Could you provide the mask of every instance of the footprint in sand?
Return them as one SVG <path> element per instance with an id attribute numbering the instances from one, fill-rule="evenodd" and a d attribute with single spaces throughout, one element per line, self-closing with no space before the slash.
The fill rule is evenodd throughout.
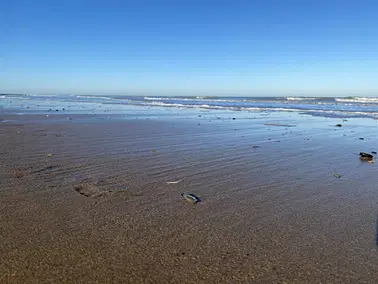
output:
<path id="1" fill-rule="evenodd" d="M 82 184 L 76 185 L 74 186 L 74 190 L 80 194 L 85 196 L 87 197 L 91 197 L 93 198 L 102 196 L 106 195 L 111 192 L 111 191 L 103 189 L 100 187 L 93 184 L 88 183 L 84 183 Z"/>
<path id="2" fill-rule="evenodd" d="M 102 196 L 105 196 L 116 192 L 120 192 L 128 189 L 123 187 L 117 186 L 107 185 L 102 181 L 101 181 L 97 183 L 84 182 L 76 185 L 74 185 L 74 190 L 80 194 L 85 196 L 88 197 L 94 198 Z"/>

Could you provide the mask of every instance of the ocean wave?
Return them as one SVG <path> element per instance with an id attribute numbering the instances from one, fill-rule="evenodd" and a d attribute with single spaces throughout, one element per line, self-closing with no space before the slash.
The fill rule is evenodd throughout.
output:
<path id="1" fill-rule="evenodd" d="M 200 97 L 190 97 L 192 98 L 184 97 L 144 97 L 143 99 L 146 101 L 180 101 L 191 102 L 189 101 L 198 102 L 204 101 L 209 102 L 223 102 L 221 103 L 227 102 L 225 103 L 230 102 L 230 103 L 235 102 L 254 102 L 254 100 L 236 99 L 225 99 L 214 97 L 202 97 L 198 96 Z"/>
<path id="2" fill-rule="evenodd" d="M 144 97 L 144 100 L 166 100 L 169 98 L 157 97 Z"/>
<path id="3" fill-rule="evenodd" d="M 349 98 L 335 98 L 335 101 L 339 102 L 343 102 L 360 103 L 378 103 L 378 98 L 374 98 L 358 97 L 353 97 Z"/>
<path id="4" fill-rule="evenodd" d="M 76 98 L 92 99 L 101 99 L 112 100 L 113 98 L 101 96 L 91 96 L 77 95 Z"/>
<path id="5" fill-rule="evenodd" d="M 203 104 L 188 104 L 176 103 L 158 102 L 150 102 L 142 104 L 148 106 L 172 107 L 185 108 L 211 109 L 217 110 L 240 111 L 246 111 L 257 112 L 262 111 L 281 112 L 279 111 L 288 112 L 293 112 L 315 114 L 329 116 L 336 115 L 341 117 L 343 116 L 354 117 L 352 116 L 367 117 L 374 117 L 378 116 L 378 112 L 374 111 L 348 110 L 342 110 L 334 109 L 334 110 L 298 108 L 288 105 L 288 107 L 260 106 L 253 106 L 249 107 L 245 106 L 226 106 Z"/>
<path id="6" fill-rule="evenodd" d="M 152 103 L 147 103 L 143 105 L 152 106 L 173 107 L 195 108 L 216 109 L 234 109 L 236 108 L 232 107 L 226 106 L 228 107 L 222 106 L 213 106 L 206 104 L 197 105 L 195 104 L 187 104 L 173 103 L 155 102 L 150 102 Z"/>
<path id="7" fill-rule="evenodd" d="M 308 97 L 287 97 L 286 99 L 291 101 L 306 100 L 315 100 L 320 98 Z"/>

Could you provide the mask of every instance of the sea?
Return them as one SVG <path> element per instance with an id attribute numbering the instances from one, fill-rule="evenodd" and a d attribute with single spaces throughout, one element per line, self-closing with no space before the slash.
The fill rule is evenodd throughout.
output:
<path id="1" fill-rule="evenodd" d="M 0 94 L 0 112 L 4 113 L 8 110 L 14 110 L 19 114 L 24 114 L 32 112 L 45 112 L 66 109 L 72 112 L 85 113 L 93 113 L 100 108 L 104 109 L 110 113 L 117 113 L 121 114 L 132 107 L 148 107 L 148 109 L 159 108 L 191 109 L 212 110 L 220 110 L 236 112 L 293 112 L 315 116 L 343 118 L 362 117 L 378 119 L 378 97 L 294 97 L 290 96 L 282 97 L 270 97 L 200 96 L 153 96 L 87 95 L 60 95 L 8 94 Z"/>

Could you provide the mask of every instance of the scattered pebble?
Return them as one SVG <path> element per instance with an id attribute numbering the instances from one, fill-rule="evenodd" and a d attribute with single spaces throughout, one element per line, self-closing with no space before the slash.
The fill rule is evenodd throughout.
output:
<path id="1" fill-rule="evenodd" d="M 370 163 L 371 164 L 375 163 L 374 162 L 374 157 L 370 154 L 364 152 L 360 152 L 360 160 L 362 161 L 366 161 Z"/>
<path id="2" fill-rule="evenodd" d="M 342 124 L 337 124 L 334 126 L 338 127 L 342 127 Z"/>
<path id="3" fill-rule="evenodd" d="M 373 154 L 377 154 L 377 152 L 375 151 L 370 152 Z"/>
<path id="4" fill-rule="evenodd" d="M 191 203 L 194 204 L 195 204 L 201 201 L 200 198 L 195 195 L 191 193 L 182 193 L 181 196 L 183 196 L 185 199 L 186 200 Z"/>
<path id="5" fill-rule="evenodd" d="M 373 156 L 372 155 L 365 152 L 360 152 L 360 154 L 359 154 L 361 158 L 372 159 L 373 159 Z"/>

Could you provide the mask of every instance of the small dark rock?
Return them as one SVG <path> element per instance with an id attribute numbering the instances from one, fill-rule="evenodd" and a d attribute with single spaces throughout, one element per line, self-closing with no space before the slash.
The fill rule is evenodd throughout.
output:
<path id="1" fill-rule="evenodd" d="M 60 110 L 56 109 L 56 113 L 57 112 Z"/>
<path id="2" fill-rule="evenodd" d="M 233 117 L 232 120 L 233 120 L 237 119 Z"/>
<path id="3" fill-rule="evenodd" d="M 359 140 L 364 140 L 364 138 L 359 138 Z"/>
<path id="4" fill-rule="evenodd" d="M 373 155 L 363 152 L 359 152 L 361 153 L 359 154 L 361 158 L 369 160 L 372 160 L 373 159 Z"/>
<path id="5" fill-rule="evenodd" d="M 373 154 L 377 154 L 377 152 L 375 151 L 370 152 Z"/>
<path id="6" fill-rule="evenodd" d="M 338 127 L 342 127 L 342 124 L 337 124 L 334 126 Z"/>

